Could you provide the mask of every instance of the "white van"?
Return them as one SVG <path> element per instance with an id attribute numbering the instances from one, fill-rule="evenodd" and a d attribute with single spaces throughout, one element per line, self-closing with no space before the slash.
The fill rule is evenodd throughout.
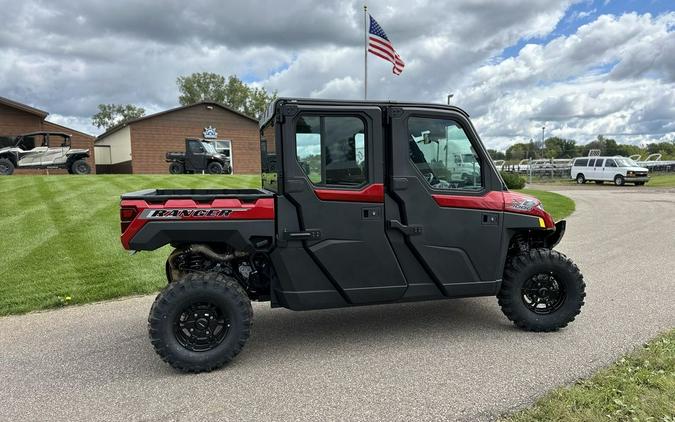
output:
<path id="1" fill-rule="evenodd" d="M 615 185 L 620 186 L 627 182 L 637 185 L 644 185 L 649 179 L 647 168 L 639 167 L 633 160 L 623 157 L 580 157 L 573 160 L 570 174 L 572 179 L 576 179 L 578 184 L 582 184 L 588 181 L 594 181 L 600 185 L 605 181 L 612 181 Z"/>

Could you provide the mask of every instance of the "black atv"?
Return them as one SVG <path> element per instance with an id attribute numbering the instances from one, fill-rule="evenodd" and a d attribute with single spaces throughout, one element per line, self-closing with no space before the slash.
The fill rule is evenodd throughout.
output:
<path id="1" fill-rule="evenodd" d="M 172 174 L 206 173 L 211 174 L 230 174 L 232 171 L 229 158 L 223 154 L 217 152 L 212 144 L 199 139 L 188 138 L 185 142 L 185 152 L 170 152 L 166 153 L 166 161 L 170 163 L 168 171 Z"/>

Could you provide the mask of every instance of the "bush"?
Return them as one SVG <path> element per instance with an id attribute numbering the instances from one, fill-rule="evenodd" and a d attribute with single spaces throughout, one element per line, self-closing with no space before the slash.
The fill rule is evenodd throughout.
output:
<path id="1" fill-rule="evenodd" d="M 502 177 L 505 182 L 508 189 L 520 189 L 524 188 L 526 183 L 526 179 L 522 177 L 515 173 L 507 172 L 500 172 Z"/>

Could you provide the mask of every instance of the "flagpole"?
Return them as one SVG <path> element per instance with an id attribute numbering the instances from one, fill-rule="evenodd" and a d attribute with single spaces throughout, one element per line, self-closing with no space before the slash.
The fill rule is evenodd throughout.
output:
<path id="1" fill-rule="evenodd" d="M 368 99 L 367 98 L 367 79 L 368 73 L 367 75 L 368 50 L 367 52 L 368 46 L 368 41 L 367 36 L 368 36 L 367 13 L 367 5 L 364 4 L 363 8 L 364 10 L 364 100 Z"/>

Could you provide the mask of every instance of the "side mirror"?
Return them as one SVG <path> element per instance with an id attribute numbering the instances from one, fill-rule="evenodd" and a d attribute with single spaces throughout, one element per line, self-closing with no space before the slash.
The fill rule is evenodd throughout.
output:
<path id="1" fill-rule="evenodd" d="M 430 144 L 431 142 L 431 140 L 429 136 L 430 131 L 425 131 L 423 132 L 422 133 L 422 138 L 423 144 Z"/>

